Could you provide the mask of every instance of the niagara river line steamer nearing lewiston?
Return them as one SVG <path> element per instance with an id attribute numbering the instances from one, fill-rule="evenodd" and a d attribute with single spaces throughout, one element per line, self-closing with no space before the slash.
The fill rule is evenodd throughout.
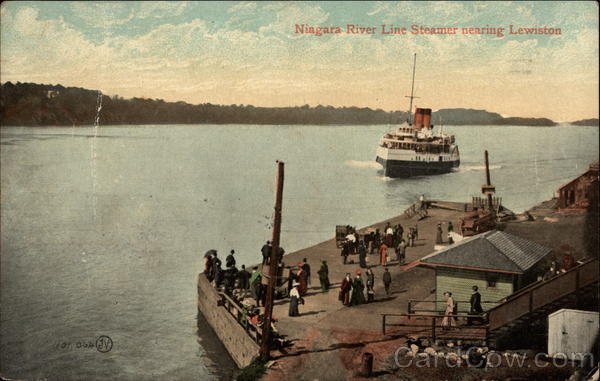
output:
<path id="1" fill-rule="evenodd" d="M 387 133 L 383 136 L 377 149 L 376 161 L 383 166 L 385 176 L 393 178 L 440 174 L 449 172 L 460 165 L 459 149 L 455 142 L 455 136 L 444 135 L 441 130 L 434 136 L 431 120 L 431 109 L 416 108 L 414 119 L 411 123 L 412 107 L 412 102 L 414 98 L 414 81 L 416 58 L 416 53 L 414 57 L 412 87 L 410 96 L 409 117 L 408 123 L 404 123 L 392 133 Z"/>

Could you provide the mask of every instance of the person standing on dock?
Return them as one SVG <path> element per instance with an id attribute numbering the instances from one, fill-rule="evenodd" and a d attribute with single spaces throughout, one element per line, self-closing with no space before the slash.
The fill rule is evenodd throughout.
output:
<path id="1" fill-rule="evenodd" d="M 234 256 L 235 251 L 233 249 L 229 252 L 231 253 L 226 257 L 226 267 L 229 268 L 230 268 L 236 265 L 236 262 Z"/>
<path id="2" fill-rule="evenodd" d="M 434 243 L 438 244 L 442 244 L 443 243 L 442 234 L 443 234 L 442 227 L 441 223 L 438 223 L 437 226 L 436 242 Z"/>
<path id="3" fill-rule="evenodd" d="M 235 266 L 229 267 L 223 271 L 223 279 L 224 291 L 226 294 L 231 295 L 234 289 L 236 280 L 238 275 L 238 271 L 236 267 Z"/>
<path id="4" fill-rule="evenodd" d="M 396 235 L 399 243 L 403 238 L 404 229 L 403 226 L 401 224 L 398 224 L 396 228 Z"/>
<path id="5" fill-rule="evenodd" d="M 361 268 L 366 268 L 367 266 L 366 261 L 367 255 L 367 251 L 363 241 L 360 241 L 358 249 L 359 255 L 359 263 Z"/>
<path id="6" fill-rule="evenodd" d="M 408 246 L 410 247 L 414 247 L 415 236 L 414 235 L 414 230 L 411 226 L 411 228 L 409 228 L 409 231 L 407 236 L 408 240 Z"/>
<path id="7" fill-rule="evenodd" d="M 381 235 L 379 229 L 376 229 L 373 239 L 371 243 L 371 254 L 375 253 L 375 250 L 379 248 L 381 241 Z"/>
<path id="8" fill-rule="evenodd" d="M 352 289 L 352 280 L 350 274 L 351 273 L 347 273 L 341 284 L 339 296 L 339 300 L 344 304 L 342 305 L 349 305 L 350 301 L 350 293 Z"/>
<path id="9" fill-rule="evenodd" d="M 310 286 L 311 284 L 311 270 L 310 266 L 307 262 L 307 258 L 303 258 L 302 270 L 303 270 L 306 274 L 307 285 Z"/>
<path id="10" fill-rule="evenodd" d="M 260 302 L 262 298 L 262 286 L 261 281 L 262 277 L 259 271 L 257 266 L 255 266 L 249 280 L 252 295 L 256 302 L 256 307 L 260 306 Z"/>
<path id="11" fill-rule="evenodd" d="M 218 257 L 216 251 L 213 255 L 212 264 L 212 278 L 214 282 L 214 286 L 218 288 L 222 280 L 222 276 L 221 261 Z"/>
<path id="12" fill-rule="evenodd" d="M 364 288 L 364 284 L 361 275 L 362 274 L 361 270 L 356 270 L 356 275 L 352 283 L 352 294 L 350 300 L 350 305 L 353 306 L 363 304 L 365 303 Z"/>
<path id="13" fill-rule="evenodd" d="M 380 247 L 379 248 L 380 263 L 382 266 L 386 266 L 388 251 L 388 247 L 385 243 L 381 243 Z"/>
<path id="14" fill-rule="evenodd" d="M 373 254 L 374 252 L 374 251 L 375 231 L 371 231 L 369 234 L 369 246 L 367 246 L 367 249 L 370 254 Z"/>
<path id="15" fill-rule="evenodd" d="M 203 272 L 206 276 L 210 283 L 211 281 L 212 283 L 212 278 L 211 274 L 212 270 L 212 255 L 208 254 L 205 254 L 205 259 L 204 270 Z"/>
<path id="16" fill-rule="evenodd" d="M 445 331 L 449 329 L 456 324 L 456 318 L 452 316 L 454 315 L 455 303 L 452 297 L 452 293 L 447 291 L 443 293 L 446 300 L 446 307 L 443 320 L 442 321 L 442 326 Z"/>
<path id="17" fill-rule="evenodd" d="M 390 223 L 388 222 L 386 226 L 385 233 L 385 244 L 389 247 L 391 247 L 393 244 L 393 230 Z"/>
<path id="18" fill-rule="evenodd" d="M 405 240 L 401 239 L 399 244 L 396 250 L 396 258 L 398 262 L 398 264 L 402 265 L 405 263 L 406 253 L 406 249 L 407 245 Z"/>
<path id="19" fill-rule="evenodd" d="M 373 232 L 366 232 L 364 236 L 363 241 L 365 247 L 365 251 L 366 253 L 369 249 L 371 240 L 373 236 Z"/>
<path id="20" fill-rule="evenodd" d="M 262 263 L 263 265 L 268 264 L 271 252 L 272 247 L 271 246 L 270 241 L 267 241 L 265 245 L 261 248 L 261 251 L 263 259 Z"/>
<path id="21" fill-rule="evenodd" d="M 294 281 L 292 290 L 290 292 L 290 302 L 288 315 L 291 317 L 300 316 L 298 307 L 299 303 L 305 304 L 304 303 L 304 302 L 303 298 L 302 298 L 298 288 L 299 287 L 299 283 L 295 282 Z"/>
<path id="22" fill-rule="evenodd" d="M 473 292 L 470 299 L 470 310 L 469 315 L 480 315 L 483 311 L 481 304 L 481 296 L 478 290 L 478 286 L 474 285 L 472 288 Z M 478 320 L 482 322 L 481 319 L 474 317 L 467 318 L 467 325 L 472 325 L 475 320 Z"/>
<path id="23" fill-rule="evenodd" d="M 322 292 L 327 292 L 329 289 L 330 284 L 328 276 L 328 267 L 327 263 L 324 259 L 320 268 L 318 272 L 320 282 L 321 286 Z"/>
<path id="24" fill-rule="evenodd" d="M 392 283 L 391 275 L 389 272 L 387 266 L 384 270 L 383 277 L 383 281 L 386 294 L 386 295 L 390 295 L 390 291 L 391 281 Z"/>
<path id="25" fill-rule="evenodd" d="M 372 302 L 374 299 L 374 289 L 375 277 L 373 272 L 371 268 L 369 267 L 366 272 L 366 277 L 367 277 L 366 281 L 367 293 L 367 302 Z"/>
<path id="26" fill-rule="evenodd" d="M 346 240 L 342 245 L 342 247 L 340 255 L 341 256 L 343 257 L 343 264 L 346 264 L 347 262 L 347 258 L 349 254 L 349 241 Z"/>
<path id="27" fill-rule="evenodd" d="M 307 291 L 307 275 L 306 271 L 304 271 L 302 262 L 298 265 L 298 270 L 297 274 L 299 286 L 298 284 L 298 290 L 301 296 L 305 295 Z"/>
<path id="28" fill-rule="evenodd" d="M 240 289 L 244 290 L 244 291 L 248 289 L 249 288 L 249 284 L 250 274 L 246 271 L 245 266 L 246 265 L 241 265 L 241 269 L 238 273 L 238 280 Z"/>
<path id="29" fill-rule="evenodd" d="M 420 213 L 422 216 L 426 216 L 427 214 L 428 204 L 425 198 L 425 195 L 422 194 L 419 199 Z"/>

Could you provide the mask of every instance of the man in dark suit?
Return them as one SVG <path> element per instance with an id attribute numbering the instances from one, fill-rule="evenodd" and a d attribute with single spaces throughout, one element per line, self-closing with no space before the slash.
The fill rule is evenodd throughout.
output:
<path id="1" fill-rule="evenodd" d="M 470 299 L 470 315 L 480 315 L 483 311 L 481 304 L 481 296 L 476 285 L 472 287 L 473 292 Z M 474 321 L 483 322 L 481 318 L 471 317 L 467 318 L 467 325 L 472 325 Z"/>
<path id="2" fill-rule="evenodd" d="M 272 247 L 270 243 L 270 241 L 267 241 L 265 245 L 261 248 L 261 251 L 263 259 L 262 263 L 263 265 L 268 264 L 270 258 Z"/>
<path id="3" fill-rule="evenodd" d="M 306 272 L 307 284 L 310 285 L 311 283 L 311 270 L 310 266 L 307 262 L 307 258 L 304 258 L 302 264 L 302 270 Z"/>

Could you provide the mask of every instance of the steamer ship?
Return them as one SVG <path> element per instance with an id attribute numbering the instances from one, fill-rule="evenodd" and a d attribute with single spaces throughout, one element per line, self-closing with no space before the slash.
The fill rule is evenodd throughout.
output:
<path id="1" fill-rule="evenodd" d="M 385 176 L 393 178 L 431 175 L 447 173 L 460 165 L 460 159 L 459 150 L 453 135 L 445 135 L 440 127 L 438 134 L 434 134 L 431 122 L 431 109 L 425 108 L 415 108 L 414 119 L 412 121 L 412 103 L 414 98 L 414 81 L 416 58 L 415 54 L 413 69 L 412 89 L 410 97 L 409 120 L 397 128 L 394 132 L 385 134 L 382 138 L 376 152 L 376 161 L 383 166 Z"/>

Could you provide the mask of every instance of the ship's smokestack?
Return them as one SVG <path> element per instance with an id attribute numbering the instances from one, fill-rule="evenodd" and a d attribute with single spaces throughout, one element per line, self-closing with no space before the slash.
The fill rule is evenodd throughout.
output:
<path id="1" fill-rule="evenodd" d="M 429 128 L 431 120 L 431 109 L 427 109 L 417 108 L 415 110 L 415 114 L 414 123 L 413 125 L 415 129 L 419 130 L 423 128 L 424 127 Z"/>

